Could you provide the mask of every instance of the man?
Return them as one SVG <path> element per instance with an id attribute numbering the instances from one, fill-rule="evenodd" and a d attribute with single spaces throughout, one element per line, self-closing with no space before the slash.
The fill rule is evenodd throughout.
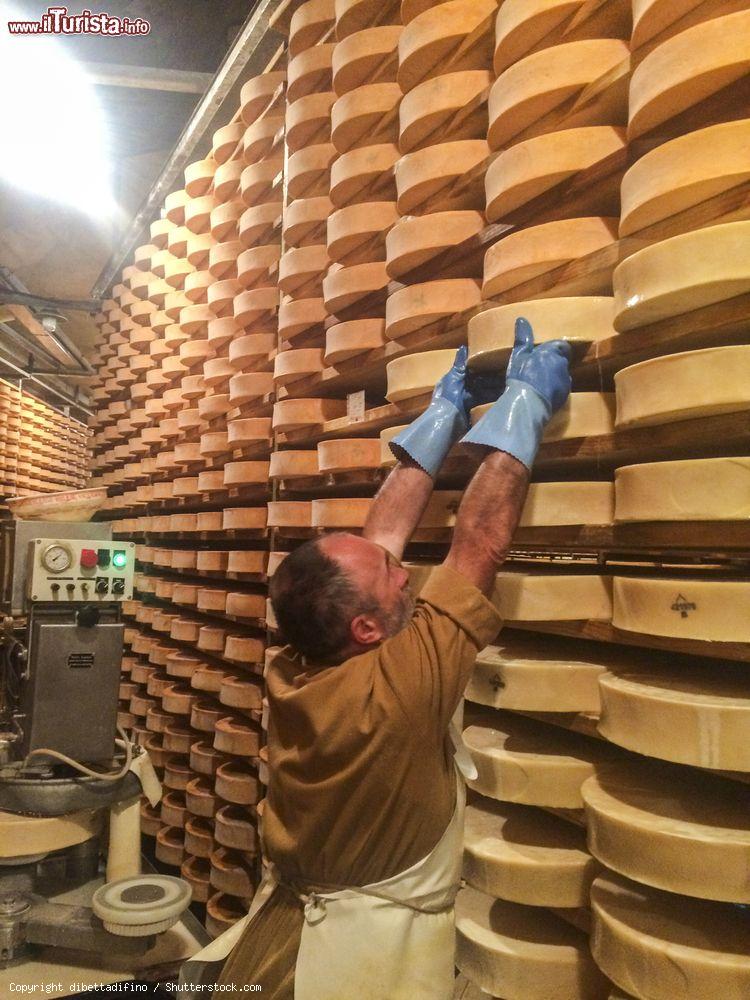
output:
<path id="1" fill-rule="evenodd" d="M 221 972 L 219 986 L 260 984 L 264 997 L 282 1000 L 448 1000 L 453 995 L 453 902 L 460 878 L 464 789 L 456 775 L 449 729 L 479 649 L 495 638 L 502 622 L 489 600 L 498 566 L 504 561 L 524 502 L 531 467 L 547 421 L 569 394 L 568 345 L 554 341 L 535 347 L 530 325 L 519 319 L 503 395 L 474 427 L 468 431 L 472 387 L 462 348 L 451 371 L 439 382 L 428 410 L 391 442 L 399 461 L 375 499 L 361 537 L 339 532 L 304 544 L 285 559 L 272 580 L 271 597 L 280 628 L 289 645 L 276 656 L 268 672 L 270 779 L 263 826 L 264 851 L 272 871 L 263 907 L 252 918 Z M 463 496 L 448 557 L 430 576 L 415 604 L 401 556 L 425 509 L 442 462 L 453 444 L 460 439 L 485 450 L 482 463 Z"/>

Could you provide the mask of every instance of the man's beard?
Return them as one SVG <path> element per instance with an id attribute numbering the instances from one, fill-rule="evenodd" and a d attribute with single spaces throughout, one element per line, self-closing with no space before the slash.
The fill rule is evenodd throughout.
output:
<path id="1" fill-rule="evenodd" d="M 396 635 L 408 625 L 414 612 L 416 602 L 410 588 L 406 587 L 399 595 L 399 601 L 385 618 L 383 623 L 383 627 L 385 634 L 385 638 L 390 638 Z"/>

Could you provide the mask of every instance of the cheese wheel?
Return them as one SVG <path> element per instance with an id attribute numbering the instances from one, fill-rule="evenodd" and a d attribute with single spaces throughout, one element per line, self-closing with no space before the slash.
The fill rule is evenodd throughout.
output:
<path id="1" fill-rule="evenodd" d="M 465 718 L 469 724 L 463 733 L 463 738 L 478 772 L 478 777 L 468 781 L 469 786 L 481 794 L 502 801 L 553 808 L 582 809 L 581 785 L 602 763 L 613 758 L 613 749 L 600 742 L 510 713 L 474 708 Z"/>
<path id="2" fill-rule="evenodd" d="M 730 346 L 679 353 L 648 360 L 621 370 L 615 376 L 617 403 L 617 427 L 656 425 L 701 416 L 740 411 L 750 406 L 750 346 Z"/>
<path id="3" fill-rule="evenodd" d="M 263 325 L 270 327 L 276 325 L 276 314 L 279 306 L 278 289 L 273 285 L 272 287 L 260 288 L 242 292 L 235 297 L 233 314 L 238 325 L 245 327 L 255 323 L 259 328 L 253 332 L 272 332 L 268 329 L 262 329 Z"/>
<path id="4" fill-rule="evenodd" d="M 331 137 L 331 107 L 337 96 L 333 91 L 318 93 L 312 93 L 287 106 L 285 125 L 285 134 L 288 147 L 291 153 L 303 150 L 305 147 L 329 142 Z"/>
<path id="5" fill-rule="evenodd" d="M 312 501 L 274 501 L 268 503 L 268 527 L 285 527 L 304 528 L 311 527 L 312 521 Z"/>
<path id="6" fill-rule="evenodd" d="M 434 324 L 444 323 L 448 326 L 455 322 L 455 317 L 478 306 L 482 302 L 479 281 L 469 278 L 458 278 L 429 281 L 406 286 L 388 296 L 386 304 L 386 337 L 390 340 L 399 340 Z"/>
<path id="7" fill-rule="evenodd" d="M 246 129 L 243 138 L 243 161 L 247 166 L 269 155 L 273 150 L 277 135 L 284 129 L 285 119 L 283 115 L 268 114 L 256 121 Z"/>
<path id="8" fill-rule="evenodd" d="M 306 0 L 292 15 L 289 26 L 289 54 L 294 56 L 318 43 L 333 27 L 335 19 L 334 0 Z"/>
<path id="9" fill-rule="evenodd" d="M 398 110 L 402 95 L 398 83 L 367 83 L 338 98 L 331 108 L 331 140 L 340 154 L 364 146 L 398 142 L 399 133 Z"/>
<path id="10" fill-rule="evenodd" d="M 499 900 L 467 887 L 459 892 L 456 902 L 456 929 L 457 939 L 456 964 L 461 972 L 487 994 L 509 1000 L 599 1000 L 606 988 L 605 980 L 591 957 L 587 935 L 560 918 L 539 908 Z"/>
<path id="11" fill-rule="evenodd" d="M 370 296 L 383 295 L 389 280 L 385 268 L 385 263 L 380 260 L 370 263 L 357 264 L 350 266 L 333 265 L 323 280 L 323 292 L 325 307 L 332 316 L 360 304 L 362 300 Z M 361 308 L 366 311 L 379 310 L 362 304 Z"/>
<path id="12" fill-rule="evenodd" d="M 320 442 L 317 447 L 317 456 L 319 472 L 326 473 L 377 469 L 380 464 L 380 441 L 376 438 L 347 438 L 349 439 Z"/>
<path id="13" fill-rule="evenodd" d="M 727 1000 L 743 1000 L 750 991 L 750 933 L 745 912 L 725 904 L 686 898 L 643 886 L 609 873 L 594 880 L 591 896 L 593 919 L 591 946 L 597 964 L 607 976 L 634 996 L 660 1000 L 689 1000 L 694 997 L 721 997 Z"/>
<path id="14" fill-rule="evenodd" d="M 750 583 L 742 581 L 699 579 L 628 578 L 614 577 L 614 610 L 612 620 L 614 626 L 623 630 L 642 634 L 703 641 L 750 642 Z"/>
<path id="15" fill-rule="evenodd" d="M 229 552 L 227 568 L 228 575 L 258 574 L 263 572 L 266 563 L 267 553 L 262 550 L 240 550 Z M 256 643 L 260 640 L 251 639 L 243 640 L 239 637 L 234 637 L 233 643 L 243 641 L 249 643 Z M 230 658 L 229 652 L 225 649 L 225 657 Z M 235 653 L 233 658 L 237 659 L 241 658 Z"/>
<path id="16" fill-rule="evenodd" d="M 271 373 L 243 373 L 232 377 L 229 381 L 229 391 L 230 401 L 233 406 L 241 406 L 271 392 L 273 388 L 273 377 Z"/>
<path id="17" fill-rule="evenodd" d="M 750 892 L 746 876 L 750 851 L 750 820 L 746 803 L 735 789 L 702 775 L 688 775 L 672 766 L 629 762 L 602 769 L 583 784 L 582 791 L 586 812 L 589 847 L 595 857 L 612 870 L 651 886 L 694 897 L 747 904 Z"/>
<path id="18" fill-rule="evenodd" d="M 536 50 L 556 44 L 560 39 L 585 38 L 612 38 L 629 39 L 631 27 L 630 0 L 610 0 L 592 5 L 585 0 L 504 0 L 496 21 L 494 63 L 495 74 L 499 76 L 509 66 Z"/>
<path id="19" fill-rule="evenodd" d="M 261 484 L 268 482 L 269 461 L 241 461 L 228 463 L 224 467 L 224 485 L 228 487 Z"/>
<path id="20" fill-rule="evenodd" d="M 328 192 L 331 181 L 331 165 L 337 157 L 336 149 L 329 141 L 319 144 L 305 147 L 289 156 L 287 167 L 287 182 L 289 197 L 293 199 L 325 196 Z"/>
<path id="21" fill-rule="evenodd" d="M 328 255 L 332 262 L 349 265 L 385 260 L 385 240 L 387 232 L 397 221 L 399 217 L 395 201 L 357 204 L 337 210 L 329 216 L 327 228 L 327 241 Z"/>
<path id="22" fill-rule="evenodd" d="M 212 243 L 209 253 L 208 268 L 211 274 L 216 280 L 236 278 L 237 274 L 237 258 L 243 247 L 238 240 L 231 240 L 221 243 Z"/>
<path id="23" fill-rule="evenodd" d="M 246 288 L 273 284 L 281 253 L 281 249 L 278 243 L 264 246 L 257 246 L 243 251 L 237 258 L 237 278 L 239 286 Z M 240 291 L 237 286 L 232 295 L 227 295 L 227 301 Z"/>
<path id="24" fill-rule="evenodd" d="M 586 525 L 611 524 L 614 519 L 615 493 L 613 484 L 609 482 L 547 482 L 530 484 L 518 527 L 530 527 L 560 525 Z"/>
<path id="25" fill-rule="evenodd" d="M 398 65 L 398 47 L 402 29 L 400 25 L 381 25 L 356 32 L 339 41 L 334 50 L 332 60 L 333 87 L 337 95 L 341 96 L 365 84 L 395 82 Z"/>
<path id="26" fill-rule="evenodd" d="M 219 202 L 225 202 L 237 196 L 239 188 L 239 179 L 245 164 L 242 159 L 228 161 L 217 168 L 214 180 L 214 195 Z"/>
<path id="27" fill-rule="evenodd" d="M 325 242 L 327 219 L 333 209 L 332 203 L 327 196 L 307 199 L 299 199 L 291 202 L 284 208 L 283 221 L 283 233 L 285 242 L 288 247 L 298 247 L 315 244 L 319 245 Z"/>
<path id="28" fill-rule="evenodd" d="M 337 498 L 335 499 L 321 499 L 312 501 L 312 527 L 328 529 L 358 529 L 364 526 L 372 502 L 371 498 Z"/>
<path id="29" fill-rule="evenodd" d="M 750 292 L 750 266 L 747 259 L 747 249 L 750 242 L 750 221 L 740 221 L 709 227 L 680 235 L 645 248 L 622 261 L 614 271 L 615 327 L 620 333 L 635 329 Z M 744 319 L 739 321 L 744 327 Z"/>
<path id="30" fill-rule="evenodd" d="M 323 359 L 323 352 L 321 348 L 304 348 L 306 349 L 288 350 L 280 351 L 276 356 L 274 363 L 274 382 L 276 386 L 283 386 L 310 375 L 321 372 L 324 366 Z"/>
<path id="31" fill-rule="evenodd" d="M 689 24 L 715 17 L 732 9 L 742 9 L 745 5 L 743 0 L 715 0 L 710 4 L 706 4 L 701 0 L 633 0 L 633 18 L 632 49 L 636 50 L 660 36 L 671 35 L 683 30 Z"/>
<path id="32" fill-rule="evenodd" d="M 446 251 L 478 235 L 484 227 L 484 216 L 476 210 L 433 213 L 425 216 L 401 217 L 386 235 L 386 258 L 388 275 L 393 279 L 400 279 L 413 269 L 425 264 Z"/>
<path id="33" fill-rule="evenodd" d="M 388 362 L 386 367 L 387 385 L 386 399 L 393 403 L 409 398 L 430 393 L 439 379 L 449 371 L 455 358 L 455 351 L 450 349 L 407 355 Z"/>
<path id="34" fill-rule="evenodd" d="M 335 365 L 359 354 L 382 347 L 385 343 L 385 323 L 383 319 L 363 319 L 335 324 L 326 330 L 326 342 L 324 360 L 327 365 Z"/>
<path id="35" fill-rule="evenodd" d="M 278 237 L 278 230 L 282 214 L 280 205 L 275 201 L 250 207 L 245 210 L 240 217 L 238 227 L 238 236 L 240 245 L 244 248 L 249 248 L 256 245 L 267 243 Z"/>
<path id="36" fill-rule="evenodd" d="M 289 399 L 276 402 L 273 409 L 273 428 L 277 431 L 287 431 L 301 428 L 321 425 L 330 420 L 336 419 L 345 415 L 347 405 L 345 400 L 320 399 Z"/>
<path id="37" fill-rule="evenodd" d="M 615 667 L 615 672 L 605 673 L 599 679 L 602 707 L 599 730 L 607 740 L 643 755 L 704 768 L 750 772 L 750 748 L 745 737 L 750 708 L 744 665 L 733 667 L 727 663 L 718 672 L 714 666 L 672 664 L 659 660 L 643 669 Z"/>
<path id="38" fill-rule="evenodd" d="M 614 299 L 604 296 L 547 298 L 508 304 L 485 310 L 470 319 L 468 325 L 469 364 L 472 369 L 497 371 L 503 366 L 514 344 L 516 319 L 524 316 L 532 326 L 536 344 L 558 339 L 578 343 L 589 343 L 615 336 L 613 325 Z"/>
<path id="39" fill-rule="evenodd" d="M 229 359 L 236 368 L 241 371 L 246 369 L 253 365 L 262 364 L 269 356 L 276 346 L 276 339 L 274 335 L 261 333 L 238 336 L 230 341 L 228 351 Z"/>
<path id="40" fill-rule="evenodd" d="M 483 189 L 485 166 L 490 151 L 485 139 L 467 139 L 447 142 L 417 150 L 401 157 L 395 165 L 395 178 L 399 212 L 403 215 L 462 210 L 482 210 L 484 206 L 484 194 Z"/>
<path id="41" fill-rule="evenodd" d="M 496 10 L 495 0 L 451 0 L 431 7 L 408 23 L 402 33 L 399 45 L 398 83 L 406 94 L 422 81 L 449 71 L 484 69 L 491 63 L 493 43 L 492 32 Z"/>
<path id="42" fill-rule="evenodd" d="M 567 573 L 560 574 L 511 572 L 498 572 L 491 600 L 506 621 L 560 621 L 579 620 L 610 621 L 612 617 L 612 583 L 610 577 L 595 574 Z"/>
<path id="43" fill-rule="evenodd" d="M 626 146 L 624 129 L 612 126 L 591 126 L 568 129 L 527 139 L 501 152 L 488 167 L 485 180 L 487 217 L 489 221 L 498 221 L 566 181 L 606 161 L 621 158 Z M 582 204 L 583 191 L 576 199 L 576 215 L 592 214 L 619 215 L 619 185 L 623 167 L 619 163 L 611 176 L 591 186 Z M 555 204 L 555 211 L 559 215 L 560 206 Z"/>
<path id="44" fill-rule="evenodd" d="M 558 637 L 552 638 L 521 634 L 506 639 L 502 632 L 499 642 L 482 650 L 478 655 L 465 695 L 469 701 L 495 708 L 539 712 L 598 712 L 600 708 L 599 680 L 613 664 L 619 665 L 623 657 L 606 647 L 592 651 L 590 643 L 578 643 Z"/>
<path id="45" fill-rule="evenodd" d="M 512 232 L 488 249 L 485 255 L 482 294 L 484 300 L 499 296 L 518 285 L 545 274 L 545 293 L 555 290 L 552 272 L 613 245 L 617 241 L 618 219 L 611 217 L 585 217 L 553 221 Z M 594 275 L 590 283 L 580 282 L 579 294 L 598 295 L 607 294 L 610 276 Z"/>
<path id="46" fill-rule="evenodd" d="M 227 594 L 226 605 L 226 615 L 233 617 L 255 619 L 265 617 L 265 595 L 236 592 L 231 592 Z"/>
<path id="47" fill-rule="evenodd" d="M 225 508 L 223 512 L 222 529 L 226 531 L 233 530 L 263 530 L 266 525 L 266 506 L 260 507 Z"/>
<path id="48" fill-rule="evenodd" d="M 245 418 L 231 420 L 227 422 L 228 445 L 230 449 L 247 447 L 260 443 L 269 444 L 271 435 L 271 421 L 269 417 Z"/>
<path id="49" fill-rule="evenodd" d="M 282 87 L 286 80 L 286 74 L 282 69 L 263 73 L 249 80 L 244 84 L 240 93 L 240 105 L 242 121 L 246 127 L 251 125 L 270 104 L 275 93 Z"/>
<path id="50" fill-rule="evenodd" d="M 306 450 L 273 451 L 270 457 L 269 478 L 274 479 L 286 479 L 303 478 L 311 476 L 317 476 L 319 472 L 318 453 L 313 449 Z"/>
<path id="51" fill-rule="evenodd" d="M 623 92 L 608 100 L 606 91 L 595 101 L 577 103 L 588 87 L 612 71 L 629 58 L 629 46 L 624 40 L 599 38 L 564 43 L 527 56 L 504 71 L 495 82 L 489 96 L 489 130 L 487 136 L 491 148 L 495 150 L 506 148 L 522 135 L 527 137 L 553 131 L 560 126 L 560 118 L 566 109 L 571 108 L 563 118 L 566 127 L 627 124 L 627 94 Z M 557 120 L 545 119 L 557 111 Z"/>
<path id="52" fill-rule="evenodd" d="M 332 74 L 331 65 L 335 43 L 329 42 L 317 45 L 300 53 L 289 60 L 287 72 L 287 102 L 292 103 L 310 93 L 332 91 Z"/>
<path id="53" fill-rule="evenodd" d="M 654 130 L 658 126 L 700 103 L 746 75 L 750 65 L 750 11 L 743 10 L 703 22 L 686 29 L 655 48 L 633 71 L 630 87 L 630 118 L 628 130 L 630 138 L 636 138 Z"/>
<path id="54" fill-rule="evenodd" d="M 353 149 L 339 156 L 332 164 L 330 174 L 330 200 L 337 209 L 356 203 L 389 200 L 396 200 L 396 187 L 394 177 L 394 167 L 399 157 L 399 150 L 394 144 L 385 143 Z"/>
<path id="55" fill-rule="evenodd" d="M 716 458 L 642 464 L 619 468 L 615 474 L 616 502 L 616 521 L 736 520 L 750 518 L 750 458 Z"/>
<path id="56" fill-rule="evenodd" d="M 493 77 L 486 68 L 461 72 L 447 73 L 421 83 L 403 98 L 399 110 L 399 145 L 404 154 L 423 147 L 453 140 L 486 138 L 488 125 L 487 112 L 487 96 Z"/>
<path id="57" fill-rule="evenodd" d="M 290 299 L 281 303 L 278 315 L 278 330 L 281 340 L 290 340 L 307 331 L 311 331 L 317 328 L 322 329 L 328 314 L 322 297 Z"/>
<path id="58" fill-rule="evenodd" d="M 743 119 L 696 130 L 658 146 L 636 161 L 624 174 L 621 189 L 622 204 L 620 236 L 630 235 L 695 206 L 750 179 L 750 162 L 747 154 L 750 147 L 750 119 Z M 722 155 L 715 155 L 718 148 Z"/>
<path id="59" fill-rule="evenodd" d="M 399 5 L 398 0 L 335 0 L 336 22 L 336 35 L 338 39 L 344 39 L 354 32 L 362 30 L 374 24 L 399 24 Z"/>
<path id="60" fill-rule="evenodd" d="M 243 171 L 240 180 L 241 202 L 246 208 L 262 202 L 280 202 L 282 194 L 279 181 L 283 168 L 283 159 L 279 157 L 272 157 L 247 166 Z M 241 208 L 236 218 L 238 219 L 241 213 Z"/>
<path id="61" fill-rule="evenodd" d="M 239 197 L 232 201 L 218 206 L 212 211 L 210 221 L 212 237 L 218 242 L 229 240 L 237 238 L 238 232 L 238 222 L 245 208 L 245 204 Z M 270 201 L 274 199 L 270 197 L 266 200 Z"/>
<path id="62" fill-rule="evenodd" d="M 294 295 L 297 299 L 315 296 L 322 290 L 323 277 L 329 266 L 327 247 L 323 244 L 307 246 L 286 250 L 279 261 L 279 286 L 285 294 Z"/>
<path id="63" fill-rule="evenodd" d="M 598 866 L 587 849 L 584 831 L 563 820 L 532 807 L 497 801 L 474 795 L 466 807 L 464 838 L 463 877 L 470 886 L 490 896 L 533 906 L 580 907 L 588 905 L 590 885 L 598 871 Z"/>

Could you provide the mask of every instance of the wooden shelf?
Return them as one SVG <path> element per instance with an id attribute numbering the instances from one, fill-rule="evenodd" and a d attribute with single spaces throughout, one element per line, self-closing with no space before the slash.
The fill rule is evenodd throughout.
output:
<path id="1" fill-rule="evenodd" d="M 714 642 L 695 640 L 684 640 L 629 632 L 615 628 L 611 623 L 599 621 L 568 621 L 566 622 L 513 622 L 508 627 L 526 632 L 543 633 L 586 640 L 632 646 L 717 659 L 750 662 L 750 643 Z"/>

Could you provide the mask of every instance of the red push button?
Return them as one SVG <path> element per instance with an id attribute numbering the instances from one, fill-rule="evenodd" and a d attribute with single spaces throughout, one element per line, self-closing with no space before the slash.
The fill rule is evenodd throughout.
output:
<path id="1" fill-rule="evenodd" d="M 98 558 L 97 551 L 93 549 L 87 549 L 85 548 L 81 550 L 80 559 L 80 565 L 84 568 L 93 568 L 97 566 Z"/>

